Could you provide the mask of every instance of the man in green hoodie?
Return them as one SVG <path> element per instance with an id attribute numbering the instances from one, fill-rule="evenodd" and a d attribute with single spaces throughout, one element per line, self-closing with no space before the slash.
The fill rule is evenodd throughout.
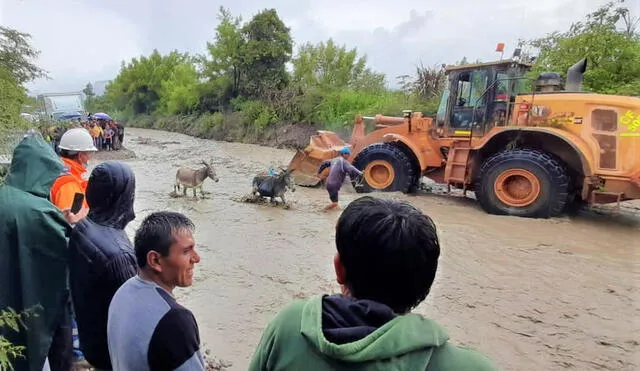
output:
<path id="1" fill-rule="evenodd" d="M 63 170 L 63 164 L 54 151 L 38 134 L 25 137 L 14 151 L 11 166 L 4 182 L 0 187 L 0 311 L 10 307 L 19 312 L 26 309 L 36 309 L 37 317 L 29 317 L 25 322 L 27 329 L 21 328 L 19 334 L 4 327 L 0 331 L 14 345 L 25 346 L 24 357 L 12 362 L 16 371 L 31 371 L 42 370 L 51 345 L 53 333 L 61 322 L 68 302 L 67 275 L 68 254 L 66 237 L 71 228 L 62 213 L 49 201 L 50 187 Z M 61 355 L 53 349 L 49 354 L 53 369 Z"/>
<path id="2" fill-rule="evenodd" d="M 436 228 L 431 219 L 407 203 L 365 196 L 354 201 L 342 213 L 336 227 L 337 252 L 334 261 L 337 282 L 342 286 L 342 294 L 317 296 L 305 301 L 296 301 L 280 312 L 265 330 L 250 365 L 250 371 L 319 370 L 407 370 L 411 371 L 490 370 L 497 369 L 487 357 L 472 350 L 450 344 L 446 331 L 433 321 L 410 311 L 426 299 L 435 278 L 440 250 Z"/>

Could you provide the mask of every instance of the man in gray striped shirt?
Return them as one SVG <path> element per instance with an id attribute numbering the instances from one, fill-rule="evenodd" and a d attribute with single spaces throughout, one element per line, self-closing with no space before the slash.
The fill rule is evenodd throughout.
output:
<path id="1" fill-rule="evenodd" d="M 171 370 L 206 370 L 200 350 L 200 341 L 197 323 L 192 313 L 176 302 L 172 294 L 174 287 L 187 287 L 192 285 L 194 265 L 200 262 L 193 237 L 194 225 L 185 215 L 172 212 L 157 212 L 149 215 L 142 223 L 135 236 L 135 250 L 139 273 L 123 284 L 114 295 L 109 308 L 107 333 L 110 356 L 113 369 L 120 371 Z"/>

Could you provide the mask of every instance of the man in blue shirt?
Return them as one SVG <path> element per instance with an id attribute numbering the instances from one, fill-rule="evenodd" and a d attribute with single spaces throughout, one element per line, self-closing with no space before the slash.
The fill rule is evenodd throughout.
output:
<path id="1" fill-rule="evenodd" d="M 177 303 L 172 293 L 175 287 L 187 287 L 192 285 L 195 264 L 199 263 L 200 257 L 196 251 L 193 236 L 194 225 L 185 215 L 173 212 L 157 212 L 149 215 L 142 223 L 136 234 L 134 244 L 139 273 L 123 284 L 114 295 L 109 308 L 107 329 L 108 345 L 113 370 L 133 370 L 140 371 L 166 369 L 184 371 L 205 371 L 205 366 L 200 350 L 200 341 L 197 323 L 191 311 Z"/>

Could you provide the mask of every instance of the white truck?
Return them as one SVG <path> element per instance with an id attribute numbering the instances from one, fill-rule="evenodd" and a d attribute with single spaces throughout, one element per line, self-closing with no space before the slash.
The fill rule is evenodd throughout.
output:
<path id="1" fill-rule="evenodd" d="M 84 105 L 85 97 L 84 93 L 79 91 L 77 92 L 47 93 L 38 95 L 38 101 L 41 102 L 44 115 L 43 119 L 46 121 L 58 121 L 67 117 L 73 117 L 74 113 L 80 116 L 86 116 L 86 113 Z"/>

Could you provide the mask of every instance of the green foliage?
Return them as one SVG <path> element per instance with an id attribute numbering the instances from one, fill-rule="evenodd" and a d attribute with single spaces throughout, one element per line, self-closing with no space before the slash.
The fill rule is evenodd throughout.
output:
<path id="1" fill-rule="evenodd" d="M 116 110 L 109 99 L 105 96 L 88 96 L 86 99 L 84 104 L 87 111 L 92 113 L 101 112 L 109 112 L 112 117 L 114 116 L 114 110 Z"/>
<path id="2" fill-rule="evenodd" d="M 251 100 L 235 99 L 232 103 L 235 108 L 243 113 L 244 117 L 259 130 L 262 130 L 269 125 L 277 123 L 279 119 L 278 116 L 273 107 L 262 101 L 258 100 Z"/>
<path id="3" fill-rule="evenodd" d="M 437 99 L 425 100 L 419 96 L 414 94 L 409 94 L 399 91 L 391 91 L 371 92 L 352 90 L 340 90 L 329 94 L 324 98 L 317 111 L 317 115 L 314 121 L 326 123 L 329 128 L 336 129 L 352 125 L 354 119 L 357 114 L 371 116 L 379 113 L 385 115 L 389 115 L 396 116 L 401 114 L 402 110 L 409 109 L 422 112 L 427 115 L 432 115 L 436 113 L 438 103 Z"/>
<path id="4" fill-rule="evenodd" d="M 198 76 L 193 63 L 182 63 L 175 66 L 166 80 L 161 82 L 160 99 L 157 111 L 161 114 L 175 114 L 190 113 L 195 109 L 198 104 L 199 98 L 197 84 Z"/>
<path id="5" fill-rule="evenodd" d="M 11 308 L 7 308 L 0 311 L 0 329 L 7 329 L 13 332 L 20 332 L 22 329 L 27 330 L 27 328 L 23 321 L 28 318 L 37 316 L 37 311 L 42 310 L 40 304 L 21 312 L 17 312 Z M 0 334 L 0 369 L 7 370 L 14 370 L 13 363 L 14 360 L 24 357 L 24 353 L 25 347 L 13 345 L 3 334 L 4 330 Z"/>
<path id="6" fill-rule="evenodd" d="M 268 9 L 258 13 L 241 29 L 245 44 L 243 50 L 243 83 L 244 87 L 243 92 L 247 97 L 260 97 L 265 91 L 284 88 L 288 82 L 288 76 L 285 65 L 291 58 L 293 44 L 289 29 L 279 17 L 275 9 Z"/>
<path id="7" fill-rule="evenodd" d="M 22 105 L 26 102 L 26 96 L 25 91 L 14 78 L 12 73 L 1 65 L 0 66 L 0 130 L 14 129 L 21 124 L 20 115 Z"/>
<path id="8" fill-rule="evenodd" d="M 25 100 L 24 100 L 22 108 L 22 112 L 24 112 L 34 114 L 41 106 L 39 102 L 36 97 L 26 96 Z"/>
<path id="9" fill-rule="evenodd" d="M 241 17 L 234 17 L 229 11 L 221 6 L 218 17 L 220 22 L 217 27 L 213 42 L 207 42 L 208 55 L 198 57 L 202 65 L 202 76 L 209 80 L 203 90 L 206 95 L 204 100 L 200 101 L 204 109 L 211 110 L 217 108 L 221 105 L 228 105 L 232 100 L 241 94 L 249 98 L 258 98 L 268 90 L 284 88 L 288 81 L 288 75 L 284 65 L 290 60 L 292 51 L 292 42 L 289 30 L 280 19 L 274 9 L 264 10 L 253 17 L 251 21 L 243 25 Z"/>
<path id="10" fill-rule="evenodd" d="M 89 81 L 83 90 L 83 92 L 87 97 L 87 98 L 95 96 L 93 89 L 93 86 Z"/>
<path id="11" fill-rule="evenodd" d="M 4 26 L 0 26 L 0 66 L 4 68 L 12 74 L 14 80 L 21 86 L 25 83 L 40 78 L 47 77 L 47 72 L 37 66 L 34 61 L 39 56 L 39 51 L 35 50 L 30 44 L 30 35 Z"/>
<path id="12" fill-rule="evenodd" d="M 220 23 L 216 28 L 216 33 L 214 38 L 214 42 L 207 42 L 208 56 L 202 56 L 201 58 L 203 65 L 203 76 L 209 79 L 210 82 L 208 92 L 220 92 L 217 94 L 213 93 L 218 103 L 220 100 L 227 102 L 231 99 L 237 97 L 240 88 L 241 76 L 244 66 L 244 60 L 243 56 L 244 50 L 246 44 L 241 31 L 242 17 L 233 17 L 229 10 L 220 7 L 218 18 Z"/>
<path id="13" fill-rule="evenodd" d="M 624 0 L 617 0 L 601 7 L 587 16 L 585 20 L 572 24 L 568 31 L 552 33 L 542 38 L 531 41 L 531 45 L 539 50 L 539 56 L 534 69 L 535 73 L 550 71 L 566 73 L 567 69 L 579 60 L 586 57 L 589 62 L 584 77 L 584 88 L 588 91 L 611 94 L 640 95 L 640 36 L 634 27 L 636 21 L 632 19 L 628 8 L 623 6 Z"/>
<path id="14" fill-rule="evenodd" d="M 20 115 L 23 106 L 27 103 L 34 103 L 27 98 L 23 84 L 37 78 L 46 77 L 46 72 L 37 66 L 34 62 L 39 53 L 30 44 L 30 35 L 0 25 L 0 154 L 6 154 L 11 151 L 11 143 L 8 139 L 11 133 L 28 128 L 28 123 L 23 120 Z"/>
<path id="15" fill-rule="evenodd" d="M 116 110 L 122 111 L 126 114 L 150 114 L 158 110 L 158 113 L 171 114 L 185 113 L 191 110 L 197 103 L 196 89 L 194 85 L 198 83 L 192 58 L 185 53 L 172 52 L 164 57 L 156 50 L 148 57 L 135 58 L 128 64 L 122 64 L 121 71 L 114 81 L 107 86 L 105 95 Z"/>
<path id="16" fill-rule="evenodd" d="M 326 43 L 322 42 L 316 45 L 307 42 L 299 48 L 297 55 L 292 62 L 294 68 L 292 79 L 294 83 L 304 88 L 318 88 L 324 90 L 346 89 L 350 88 L 368 91 L 382 91 L 385 87 L 385 78 L 383 74 L 373 72 L 367 66 L 366 56 L 358 56 L 356 47 L 347 51 L 346 46 L 336 44 L 330 38 Z"/>

